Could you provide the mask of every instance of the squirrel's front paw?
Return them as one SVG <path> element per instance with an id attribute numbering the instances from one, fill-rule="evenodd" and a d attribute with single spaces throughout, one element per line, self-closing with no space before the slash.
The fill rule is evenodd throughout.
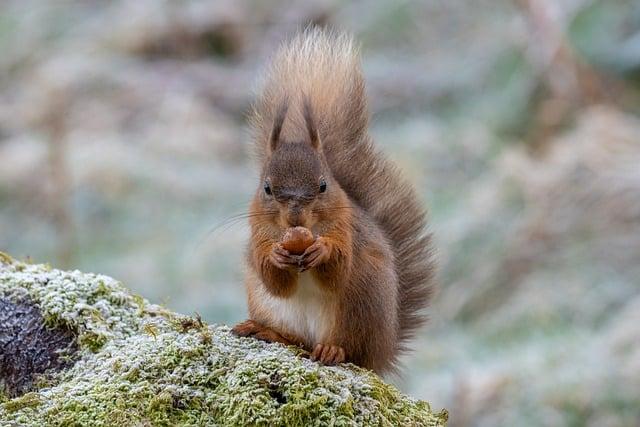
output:
<path id="1" fill-rule="evenodd" d="M 272 247 L 272 249 L 269 255 L 269 260 L 276 268 L 282 269 L 297 270 L 300 265 L 300 256 L 292 254 L 283 247 L 281 243 L 275 243 Z"/>
<path id="2" fill-rule="evenodd" d="M 324 344 L 317 344 L 314 348 L 310 356 L 310 360 L 318 361 L 325 365 L 333 365 L 345 362 L 346 356 L 344 349 L 340 346 Z"/>
<path id="3" fill-rule="evenodd" d="M 329 244 L 323 237 L 318 237 L 312 245 L 308 247 L 302 255 L 301 263 L 301 267 L 305 270 L 317 267 L 319 265 L 325 262 L 329 259 L 331 252 Z"/>

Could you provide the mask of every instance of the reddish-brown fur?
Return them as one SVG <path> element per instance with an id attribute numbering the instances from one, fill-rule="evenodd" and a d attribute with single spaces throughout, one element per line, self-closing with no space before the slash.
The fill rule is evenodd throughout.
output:
<path id="1" fill-rule="evenodd" d="M 267 73 L 263 91 L 254 107 L 252 118 L 257 156 L 262 167 L 260 184 L 251 204 L 251 236 L 247 256 L 249 269 L 246 282 L 251 320 L 234 327 L 236 334 L 289 344 L 299 344 L 309 350 L 313 359 L 329 364 L 349 361 L 382 373 L 394 368 L 399 354 L 424 320 L 423 311 L 430 297 L 433 267 L 424 211 L 413 190 L 400 176 L 396 168 L 375 150 L 366 132 L 368 117 L 363 82 L 356 51 L 350 38 L 312 28 L 299 35 L 279 51 Z M 312 230 L 317 239 L 301 256 L 288 253 L 280 243 L 286 228 L 301 225 Z"/>

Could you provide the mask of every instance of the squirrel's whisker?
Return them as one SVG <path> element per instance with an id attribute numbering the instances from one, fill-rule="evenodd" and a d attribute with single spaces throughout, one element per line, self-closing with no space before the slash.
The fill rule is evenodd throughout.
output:
<path id="1" fill-rule="evenodd" d="M 195 247 L 199 247 L 202 243 L 210 238 L 218 232 L 223 233 L 239 223 L 240 221 L 254 217 L 274 215 L 278 211 L 259 211 L 255 212 L 245 212 L 233 215 L 224 219 L 220 222 L 212 226 L 204 235 Z"/>

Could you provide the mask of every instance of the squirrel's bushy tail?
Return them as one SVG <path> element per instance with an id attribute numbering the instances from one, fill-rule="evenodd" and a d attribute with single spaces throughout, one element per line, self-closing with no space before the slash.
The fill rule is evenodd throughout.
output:
<path id="1" fill-rule="evenodd" d="M 275 117 L 283 103 L 288 104 L 287 117 L 281 134 L 288 140 L 305 140 L 307 132 L 303 117 L 303 99 L 309 100 L 318 129 L 323 150 L 334 177 L 349 196 L 372 216 L 384 231 L 394 248 L 396 269 L 399 279 L 399 349 L 404 350 L 403 344 L 425 320 L 423 311 L 431 295 L 434 267 L 429 235 L 426 231 L 425 211 L 411 186 L 401 177 L 396 167 L 375 149 L 367 133 L 368 117 L 364 82 L 360 66 L 359 52 L 350 36 L 316 28 L 309 28 L 284 45 L 276 54 L 266 72 L 261 92 L 251 115 L 257 154 L 261 161 L 266 154 L 268 140 Z"/>

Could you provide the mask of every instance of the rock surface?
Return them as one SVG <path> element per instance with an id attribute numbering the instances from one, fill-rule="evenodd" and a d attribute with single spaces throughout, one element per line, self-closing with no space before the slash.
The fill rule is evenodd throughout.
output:
<path id="1" fill-rule="evenodd" d="M 47 266 L 20 263 L 0 253 L 0 302 L 10 309 L 0 317 L 0 339 L 16 333 L 12 326 L 17 322 L 6 313 L 17 312 L 38 333 L 23 334 L 10 346 L 0 347 L 0 361 L 10 360 L 28 381 L 18 382 L 4 370 L 0 371 L 0 423 L 25 426 L 58 425 L 292 425 L 394 425 L 441 426 L 446 424 L 447 411 L 433 412 L 428 403 L 411 399 L 370 372 L 351 365 L 323 367 L 303 357 L 301 350 L 233 336 L 226 326 L 206 325 L 197 315 L 193 317 L 176 314 L 130 293 L 122 284 L 106 276 L 56 270 Z M 15 346 L 26 349 L 27 361 L 16 360 Z"/>
<path id="2" fill-rule="evenodd" d="M 38 375 L 50 371 L 56 371 L 66 368 L 72 360 L 64 356 L 74 356 L 76 349 L 74 335 L 68 328 L 50 328 L 45 324 L 43 316 L 35 305 L 27 299 L 14 301 L 0 297 L 0 386 L 8 397 L 17 397 L 25 393 L 31 388 Z"/>

